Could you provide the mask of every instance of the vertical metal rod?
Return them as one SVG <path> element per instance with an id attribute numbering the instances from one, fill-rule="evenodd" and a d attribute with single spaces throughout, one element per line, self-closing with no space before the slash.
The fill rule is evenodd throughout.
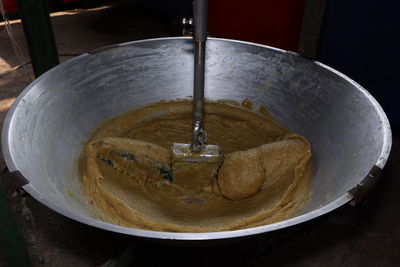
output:
<path id="1" fill-rule="evenodd" d="M 59 64 L 59 60 L 51 23 L 48 8 L 47 0 L 17 0 L 26 39 L 33 68 L 35 76 L 36 78 L 51 68 Z"/>
<path id="2" fill-rule="evenodd" d="M 205 42 L 195 42 L 194 67 L 194 79 L 193 102 L 193 127 L 191 147 L 191 152 L 200 152 L 201 148 L 205 141 L 204 131 L 202 126 L 203 120 L 204 91 L 205 67 Z"/>
<path id="3" fill-rule="evenodd" d="M 192 134 L 191 151 L 196 153 L 200 151 L 205 141 L 205 136 L 202 124 L 203 122 L 204 87 L 205 73 L 205 54 L 206 50 L 207 28 L 207 20 L 208 0 L 195 0 L 193 12 L 194 14 L 194 47 L 195 45 L 194 54 L 194 67 L 193 102 L 193 127 Z"/>
<path id="4" fill-rule="evenodd" d="M 206 41 L 208 32 L 207 33 L 208 23 L 208 0 L 194 0 L 193 12 L 194 18 L 194 40 L 197 42 L 204 42 Z"/>
<path id="5" fill-rule="evenodd" d="M 304 12 L 301 31 L 299 42 L 298 51 L 302 56 L 312 60 L 316 59 L 318 49 L 319 37 L 321 30 L 324 16 L 325 12 L 326 0 L 305 0 Z"/>
<path id="6" fill-rule="evenodd" d="M 31 266 L 30 260 L 26 245 L 23 236 L 19 230 L 14 219 L 6 198 L 5 193 L 3 186 L 3 175 L 4 174 L 0 173 L 0 244 L 1 250 L 11 266 L 20 267 L 24 267 Z"/>

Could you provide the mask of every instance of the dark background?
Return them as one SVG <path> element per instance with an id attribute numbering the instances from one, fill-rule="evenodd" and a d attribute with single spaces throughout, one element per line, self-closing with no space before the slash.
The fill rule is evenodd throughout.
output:
<path id="1" fill-rule="evenodd" d="M 400 94 L 399 65 L 399 55 L 397 50 L 400 46 L 400 1 L 392 0 L 385 1 L 371 0 L 329 0 L 326 5 L 325 14 L 320 37 L 317 60 L 322 62 L 346 74 L 364 87 L 375 97 L 385 110 L 392 124 L 400 125 L 400 106 L 398 102 Z"/>

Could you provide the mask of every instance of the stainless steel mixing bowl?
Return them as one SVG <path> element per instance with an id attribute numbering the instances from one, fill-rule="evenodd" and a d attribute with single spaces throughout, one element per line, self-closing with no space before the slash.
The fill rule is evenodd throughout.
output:
<path id="1" fill-rule="evenodd" d="M 348 202 L 376 181 L 376 170 L 382 169 L 388 157 L 391 145 L 391 131 L 386 115 L 372 96 L 359 85 L 344 75 L 320 63 L 307 60 L 294 53 L 251 43 L 219 39 L 209 39 L 207 51 L 206 98 L 213 100 L 226 99 L 240 101 L 250 99 L 257 105 L 264 105 L 276 119 L 291 130 L 307 137 L 311 144 L 314 152 L 313 162 L 312 197 L 297 217 L 280 222 L 259 227 L 233 231 L 205 233 L 180 233 L 149 231 L 118 226 L 97 219 L 81 192 L 77 171 L 76 160 L 92 130 L 103 120 L 160 100 L 172 100 L 192 95 L 193 45 L 191 38 L 164 38 L 132 42 L 108 47 L 77 57 L 59 65 L 38 78 L 23 91 L 7 114 L 2 133 L 2 149 L 9 171 L 18 171 L 30 182 L 23 188 L 33 197 L 55 211 L 80 222 L 100 228 L 125 234 L 151 238 L 186 240 L 220 239 L 252 235 L 283 228 L 318 217 Z"/>

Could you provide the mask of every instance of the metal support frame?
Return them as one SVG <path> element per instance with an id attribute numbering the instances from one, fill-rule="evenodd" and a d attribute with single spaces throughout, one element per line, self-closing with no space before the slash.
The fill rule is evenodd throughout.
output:
<path id="1" fill-rule="evenodd" d="M 12 212 L 9 206 L 6 196 L 3 184 L 3 173 L 0 172 L 0 245 L 1 249 L 0 249 L 8 261 L 9 265 L 15 267 L 24 267 L 31 266 L 31 262 L 25 241 L 22 234 L 18 228 Z"/>
<path id="2" fill-rule="evenodd" d="M 39 76 L 51 68 L 59 64 L 59 60 L 53 32 L 49 14 L 47 0 L 17 0 L 26 39 L 35 77 Z M 16 223 L 5 194 L 3 183 L 3 174 L 0 172 L 0 244 L 1 250 L 11 266 L 22 267 L 31 266 L 31 262 L 24 238 Z"/>
<path id="3" fill-rule="evenodd" d="M 315 60 L 317 56 L 319 37 L 323 21 L 326 2 L 328 0 L 306 0 L 305 5 L 301 31 L 298 49 L 298 52 L 303 56 L 312 60 Z"/>
<path id="4" fill-rule="evenodd" d="M 36 78 L 51 68 L 59 64 L 59 60 L 53 32 L 49 14 L 47 0 L 17 0 L 24 31 L 35 76 Z"/>

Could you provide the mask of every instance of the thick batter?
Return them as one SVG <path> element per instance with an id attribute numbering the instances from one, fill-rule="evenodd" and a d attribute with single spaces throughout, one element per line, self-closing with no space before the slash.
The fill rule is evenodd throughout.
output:
<path id="1" fill-rule="evenodd" d="M 178 102 L 161 102 L 104 122 L 96 131 L 86 145 L 80 159 L 80 168 L 83 188 L 91 203 L 95 206 L 103 220 L 124 226 L 161 231 L 194 232 L 224 231 L 263 225 L 287 219 L 296 214 L 304 205 L 308 198 L 309 194 L 311 148 L 306 139 L 300 135 L 289 133 L 275 122 L 264 109 L 260 110 L 263 115 L 239 107 L 235 107 L 221 103 L 206 103 L 204 126 L 209 144 L 217 144 L 223 149 L 225 156 L 216 176 L 210 178 L 210 183 L 200 187 L 182 187 L 175 183 L 171 166 L 170 148 L 175 143 L 189 143 L 191 131 L 191 102 L 187 101 Z"/>

